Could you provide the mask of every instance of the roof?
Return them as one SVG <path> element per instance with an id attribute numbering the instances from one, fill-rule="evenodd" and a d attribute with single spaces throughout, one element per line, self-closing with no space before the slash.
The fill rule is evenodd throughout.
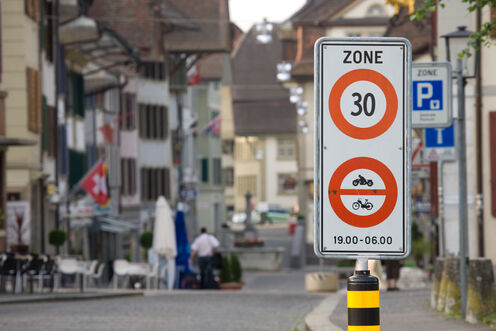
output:
<path id="1" fill-rule="evenodd" d="M 265 44 L 256 41 L 256 30 L 253 26 L 245 35 L 240 42 L 232 56 L 232 63 L 233 79 L 232 92 L 235 135 L 255 135 L 292 134 L 296 133 L 296 112 L 294 104 L 289 102 L 289 91 L 276 80 L 276 64 L 282 61 L 283 51 L 282 43 L 277 37 L 278 25 L 273 23 L 272 42 Z"/>
<path id="2" fill-rule="evenodd" d="M 124 36 L 131 46 L 138 49 L 142 53 L 160 54 L 160 43 L 163 39 L 163 42 L 168 52 L 228 52 L 231 48 L 231 33 L 228 10 L 228 0 L 159 0 L 122 0 L 116 1 L 94 0 L 88 12 L 89 16 L 103 23 L 111 29 Z"/>
<path id="3" fill-rule="evenodd" d="M 223 66 L 223 60 L 226 55 L 221 53 L 216 53 L 218 54 L 213 54 L 199 60 L 198 60 L 197 64 L 199 68 L 200 78 L 203 80 L 219 80 L 222 78 Z"/>
<path id="4" fill-rule="evenodd" d="M 334 0 L 308 0 L 304 6 L 288 19 L 295 25 L 301 25 L 305 24 L 316 25 L 320 24 L 322 21 L 326 20 L 339 11 L 350 5 L 350 1 Z"/>
<path id="5" fill-rule="evenodd" d="M 103 23 L 108 27 L 124 37 L 133 48 L 138 49 L 140 53 L 148 53 L 156 46 L 160 31 L 157 19 L 157 14 L 153 11 L 149 0 L 122 0 L 116 1 L 98 0 L 94 0 L 88 11 L 88 15 L 98 21 Z"/>
<path id="6" fill-rule="evenodd" d="M 432 13 L 427 12 L 424 18 L 420 21 L 412 21 L 409 19 L 410 15 L 407 7 L 401 7 L 397 17 L 393 17 L 390 21 L 386 31 L 385 36 L 394 37 L 405 37 L 412 43 L 412 53 L 414 58 L 417 56 L 424 54 L 430 50 L 433 40 L 434 40 L 432 32 Z M 422 0 L 416 0 L 415 5 L 416 9 L 422 2 Z"/>
<path id="7" fill-rule="evenodd" d="M 171 52 L 227 52 L 231 50 L 231 29 L 229 19 L 228 4 L 228 0 L 190 0 L 186 1 L 182 0 L 164 0 L 161 11 L 161 15 L 166 18 L 172 23 L 172 27 L 166 31 L 164 42 L 166 49 Z M 179 15 L 176 17 L 171 17 L 170 11 Z"/>
<path id="8" fill-rule="evenodd" d="M 234 103 L 234 116 L 235 134 L 239 136 L 261 135 L 296 134 L 296 111 L 292 105 L 288 101 L 282 100 L 280 101 L 269 101 L 241 103 L 237 102 Z"/>

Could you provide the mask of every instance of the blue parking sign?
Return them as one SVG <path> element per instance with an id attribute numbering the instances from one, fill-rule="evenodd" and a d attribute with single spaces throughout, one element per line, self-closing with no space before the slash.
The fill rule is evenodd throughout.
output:
<path id="1" fill-rule="evenodd" d="M 429 81 L 413 81 L 413 111 L 441 111 L 443 108 L 443 80 L 431 80 Z"/>
<path id="2" fill-rule="evenodd" d="M 428 62 L 424 63 L 416 62 L 412 66 L 412 127 L 417 128 L 444 128 L 449 127 L 452 123 L 452 72 L 450 63 L 446 62 Z"/>

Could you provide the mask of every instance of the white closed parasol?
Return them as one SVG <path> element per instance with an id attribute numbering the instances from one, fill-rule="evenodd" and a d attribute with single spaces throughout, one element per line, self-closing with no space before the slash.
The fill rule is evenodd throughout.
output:
<path id="1" fill-rule="evenodd" d="M 156 203 L 155 222 L 153 240 L 153 249 L 159 256 L 167 258 L 168 262 L 168 288 L 171 290 L 174 282 L 175 268 L 175 258 L 177 254 L 176 236 L 175 227 L 172 217 L 172 213 L 169 205 L 164 197 L 160 196 Z"/>

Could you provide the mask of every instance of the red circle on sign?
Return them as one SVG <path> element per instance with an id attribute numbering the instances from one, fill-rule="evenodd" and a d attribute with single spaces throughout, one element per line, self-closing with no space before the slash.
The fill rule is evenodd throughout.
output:
<path id="1" fill-rule="evenodd" d="M 329 189 L 328 191 L 330 203 L 334 211 L 339 218 L 346 223 L 352 226 L 364 228 L 377 225 L 384 221 L 393 211 L 396 204 L 398 192 L 396 182 L 394 177 L 390 170 L 382 163 L 376 159 L 365 157 L 358 157 L 349 160 L 340 165 L 333 174 L 329 183 Z M 385 195 L 385 200 L 381 207 L 375 212 L 369 215 L 358 215 L 353 213 L 344 206 L 341 197 L 343 195 L 376 195 L 374 196 Z M 385 185 L 385 189 L 375 189 L 371 188 L 363 189 L 342 189 L 343 180 L 348 174 L 357 169 L 367 169 L 372 171 L 379 175 Z"/>
<path id="2" fill-rule="evenodd" d="M 377 137 L 385 132 L 392 124 L 395 120 L 398 108 L 398 104 L 397 95 L 393 86 L 387 78 L 376 71 L 368 69 L 358 69 L 349 72 L 340 77 L 334 85 L 330 93 L 328 102 L 330 115 L 336 126 L 345 134 L 356 139 L 369 139 Z M 344 91 L 348 86 L 358 81 L 368 81 L 377 85 L 384 93 L 386 101 L 386 108 L 384 116 L 379 122 L 372 126 L 368 127 L 358 127 L 348 122 L 345 118 L 342 113 L 340 102 Z"/>

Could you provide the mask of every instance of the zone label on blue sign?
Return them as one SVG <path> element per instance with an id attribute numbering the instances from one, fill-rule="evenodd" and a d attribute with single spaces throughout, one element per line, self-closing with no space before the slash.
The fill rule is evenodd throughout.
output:
<path id="1" fill-rule="evenodd" d="M 447 62 L 430 62 L 428 63 L 413 63 L 412 74 L 412 90 L 413 94 L 412 117 L 412 126 L 415 128 L 440 128 L 450 126 L 452 121 L 451 100 L 451 88 L 452 84 L 451 77 L 451 65 Z"/>

